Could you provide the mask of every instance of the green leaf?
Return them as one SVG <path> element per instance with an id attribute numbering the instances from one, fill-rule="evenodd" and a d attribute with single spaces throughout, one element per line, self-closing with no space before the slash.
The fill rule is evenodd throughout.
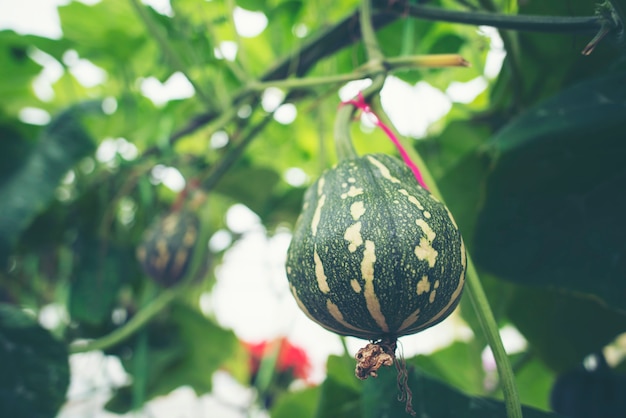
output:
<path id="1" fill-rule="evenodd" d="M 280 179 L 279 174 L 272 169 L 264 167 L 251 167 L 247 168 L 241 168 L 226 175 L 214 190 L 224 195 L 228 196 L 245 205 L 257 214 L 264 209 L 273 189 Z"/>
<path id="2" fill-rule="evenodd" d="M 619 395 L 626 391 L 626 375 L 617 373 L 608 367 L 605 360 L 596 356 L 596 367 L 590 370 L 580 366 L 559 376 L 552 390 L 551 397 L 552 404 L 555 410 L 565 415 L 573 417 L 621 417 L 626 415 L 626 399 Z"/>
<path id="3" fill-rule="evenodd" d="M 439 187 L 453 216 L 459 227 L 467 244 L 471 244 L 477 216 L 482 202 L 484 184 L 488 171 L 488 161 L 481 150 L 483 145 L 488 139 L 490 135 L 488 127 L 484 124 L 474 121 L 452 120 L 439 135 L 419 141 L 415 144 L 431 172 L 438 182 Z"/>
<path id="4" fill-rule="evenodd" d="M 0 184 L 3 183 L 1 179 L 5 179 L 11 176 L 20 169 L 32 151 L 35 144 L 29 139 L 34 136 L 36 131 L 30 127 L 17 121 L 7 120 L 0 123 L 0 138 L 4 138 L 0 143 Z"/>
<path id="5" fill-rule="evenodd" d="M 626 310 L 626 243 L 622 237 L 626 226 L 626 194 L 621 192 L 626 176 L 626 144 L 623 140 L 626 122 L 623 116 L 626 108 L 626 86 L 623 82 L 624 73 L 617 73 L 585 82 L 569 89 L 529 111 L 502 130 L 493 138 L 492 147 L 497 157 L 488 179 L 484 206 L 478 220 L 474 244 L 474 254 L 477 264 L 502 278 L 521 283 L 555 287 L 597 298 L 616 309 Z"/>
<path id="6" fill-rule="evenodd" d="M 484 393 L 484 385 L 485 373 L 483 367 L 481 355 L 484 346 L 476 340 L 468 342 L 456 342 L 448 346 L 429 355 L 419 355 L 410 359 L 410 364 L 415 366 L 420 370 L 452 386 L 469 394 L 479 395 Z"/>
<path id="7" fill-rule="evenodd" d="M 355 417 L 362 416 L 361 395 L 362 386 L 354 374 L 355 360 L 347 356 L 336 356 L 332 355 L 328 357 L 327 370 L 327 377 L 321 386 L 318 405 L 316 414 L 316 418 L 335 417 Z"/>
<path id="8" fill-rule="evenodd" d="M 81 237 L 74 245 L 77 262 L 72 272 L 68 307 L 70 316 L 73 320 L 92 325 L 101 325 L 110 320 L 112 310 L 117 299 L 120 288 L 128 281 L 129 273 L 137 273 L 133 247 L 120 248 L 113 243 L 87 237 Z"/>
<path id="9" fill-rule="evenodd" d="M 289 392 L 279 397 L 271 410 L 271 418 L 292 418 L 296 417 L 301 418 L 315 418 L 315 411 L 319 396 L 320 388 L 319 386 L 315 386 L 293 392 Z"/>
<path id="10" fill-rule="evenodd" d="M 150 67 L 154 66 L 154 60 L 140 60 L 147 48 L 152 46 L 148 41 L 143 22 L 137 17 L 132 8 L 130 2 L 122 0 L 107 0 L 91 6 L 78 2 L 73 2 L 58 8 L 62 28 L 65 39 L 72 42 L 73 49 L 77 51 L 80 57 L 87 59 L 100 66 L 111 73 L 115 74 L 123 70 L 131 68 L 141 75 L 150 74 Z M 150 48 L 156 54 L 156 48 Z M 92 24 L 97 20 L 99 24 Z"/>
<path id="11" fill-rule="evenodd" d="M 16 114 L 23 106 L 36 104 L 31 84 L 35 76 L 39 74 L 42 68 L 39 64 L 30 59 L 28 55 L 28 50 L 29 44 L 17 34 L 12 31 L 5 30 L 0 32 L 0 64 L 0 110 L 12 114 Z"/>
<path id="12" fill-rule="evenodd" d="M 56 187 L 62 178 L 78 160 L 94 150 L 94 143 L 82 126 L 80 118 L 85 113 L 100 109 L 100 102 L 79 105 L 60 114 L 45 128 L 38 143 L 27 160 L 13 175 L 7 178 L 0 179 L 0 200 L 3 206 L 0 216 L 0 259 L 4 259 L 8 254 L 21 233 L 30 223 L 36 215 L 42 211 L 53 197 Z"/>
<path id="13" fill-rule="evenodd" d="M 515 378 L 521 402 L 525 405 L 544 410 L 551 410 L 550 405 L 550 392 L 556 378 L 555 373 L 551 370 L 539 359 L 530 353 L 522 353 L 516 356 L 512 356 L 511 362 L 515 371 Z"/>
<path id="14" fill-rule="evenodd" d="M 184 357 L 176 364 L 169 368 L 160 381 L 151 388 L 151 393 L 155 395 L 168 393 L 179 386 L 190 385 L 199 396 L 212 390 L 212 376 L 229 358 L 236 350 L 238 341 L 233 332 L 222 328 L 205 316 L 198 310 L 183 304 L 175 304 L 172 308 L 172 319 L 178 328 L 179 336 L 184 345 L 186 351 Z"/>
<path id="15" fill-rule="evenodd" d="M 173 304 L 168 316 L 150 325 L 146 356 L 148 365 L 147 375 L 142 377 L 146 383 L 145 401 L 161 396 L 166 395 L 178 387 L 190 386 L 199 396 L 212 391 L 212 377 L 214 372 L 230 363 L 232 357 L 241 358 L 239 342 L 233 333 L 220 327 L 194 307 L 179 302 Z M 133 405 L 132 386 L 127 386 L 118 390 L 115 395 L 106 405 L 106 409 L 120 414 L 128 412 Z M 113 351 L 119 355 L 126 350 L 134 350 L 137 338 L 135 337 Z M 125 357 L 123 364 L 127 372 L 132 375 L 134 370 L 133 357 Z"/>
<path id="16" fill-rule="evenodd" d="M 503 402 L 485 398 L 470 397 L 438 381 L 428 377 L 415 369 L 409 369 L 409 377 L 408 382 L 412 392 L 412 405 L 418 417 L 455 418 L 459 417 L 470 418 L 501 418 L 506 416 L 505 407 Z M 362 396 L 363 418 L 396 417 L 411 417 L 405 410 L 405 403 L 397 400 L 397 373 L 394 367 L 383 367 L 377 379 L 368 379 L 365 383 Z M 523 413 L 525 418 L 539 418 L 556 417 L 557 415 L 524 406 Z"/>
<path id="17" fill-rule="evenodd" d="M 53 338 L 51 334 L 40 326 L 34 318 L 16 307 L 0 303 L 0 370 L 0 410 L 4 416 L 18 418 L 54 418 L 65 399 L 66 391 L 69 385 L 69 368 L 67 347 Z"/>
<path id="18" fill-rule="evenodd" d="M 362 415 L 361 393 L 345 385 L 333 378 L 327 378 L 321 386 L 318 406 L 315 417 L 317 418 L 336 417 L 358 417 Z M 354 373 L 352 370 L 349 376 L 355 380 Z"/>
<path id="19" fill-rule="evenodd" d="M 508 315 L 512 322 L 530 343 L 533 351 L 552 369 L 560 372 L 575 367 L 588 355 L 600 350 L 609 343 L 618 335 L 626 331 L 626 315 L 611 310 L 596 300 L 576 296 L 545 289 L 518 287 L 510 301 Z"/>

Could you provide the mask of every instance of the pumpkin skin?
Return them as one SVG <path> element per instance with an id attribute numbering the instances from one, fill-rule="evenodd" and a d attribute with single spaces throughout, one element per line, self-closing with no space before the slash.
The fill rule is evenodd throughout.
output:
<path id="1" fill-rule="evenodd" d="M 162 286 L 169 287 L 179 282 L 184 276 L 190 263 L 199 234 L 199 220 L 193 212 L 188 211 L 172 212 L 164 217 L 158 218 L 145 232 L 141 243 L 137 250 L 137 257 L 145 273 Z"/>
<path id="2" fill-rule="evenodd" d="M 302 212 L 297 222 L 287 256 L 286 269 L 291 291 L 297 303 L 307 316 L 325 328 L 337 334 L 371 340 L 394 338 L 415 333 L 441 322 L 454 310 L 460 299 L 465 280 L 466 254 L 462 237 L 448 209 L 417 182 L 412 172 L 398 159 L 382 154 L 373 154 L 345 160 L 323 174 L 306 192 Z"/>

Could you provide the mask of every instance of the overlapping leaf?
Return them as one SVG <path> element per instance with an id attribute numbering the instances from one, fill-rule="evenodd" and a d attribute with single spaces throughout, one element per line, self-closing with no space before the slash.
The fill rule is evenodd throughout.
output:
<path id="1" fill-rule="evenodd" d="M 1 180 L 0 185 L 0 197 L 3 207 L 0 217 L 0 259 L 6 257 L 22 231 L 26 228 L 36 215 L 43 210 L 54 195 L 55 190 L 60 180 L 78 160 L 85 156 L 94 149 L 95 145 L 91 138 L 81 125 L 81 117 L 86 112 L 100 111 L 100 103 L 91 103 L 86 105 L 65 111 L 55 118 L 44 130 L 36 146 L 21 167 L 9 177 Z"/>
<path id="2" fill-rule="evenodd" d="M 626 279 L 626 248 L 621 231 L 626 230 L 623 214 L 626 210 L 626 195 L 621 192 L 626 175 L 623 162 L 626 157 L 626 146 L 622 133 L 626 127 L 623 117 L 626 106 L 626 90 L 623 83 L 624 72 L 588 81 L 572 88 L 531 110 L 498 133 L 493 139 L 493 148 L 498 157 L 489 178 L 486 198 L 475 235 L 476 255 L 479 264 L 504 278 L 522 283 L 557 287 L 574 292 L 590 294 L 617 309 L 625 310 Z"/>

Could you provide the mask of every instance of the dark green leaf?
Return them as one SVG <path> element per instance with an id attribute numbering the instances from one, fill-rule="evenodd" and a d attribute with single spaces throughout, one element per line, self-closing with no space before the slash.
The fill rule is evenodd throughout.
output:
<path id="1" fill-rule="evenodd" d="M 560 375 L 555 383 L 551 393 L 551 403 L 555 411 L 573 418 L 602 417 L 621 417 L 626 416 L 626 398 L 622 396 L 626 389 L 626 375 L 617 373 L 609 368 L 602 357 L 593 369 L 588 370 L 581 366 Z"/>
<path id="2" fill-rule="evenodd" d="M 362 416 L 361 395 L 362 386 L 354 374 L 355 360 L 347 356 L 331 356 L 328 358 L 327 371 L 327 377 L 321 386 L 318 406 L 315 418 L 338 417 L 357 417 Z"/>
<path id="3" fill-rule="evenodd" d="M 540 288 L 525 288 L 519 287 L 510 301 L 508 316 L 533 347 L 533 351 L 549 366 L 556 371 L 565 371 L 580 363 L 585 356 L 600 350 L 614 339 L 617 335 L 626 331 L 626 316 L 611 310 L 596 300 L 574 296 Z"/>
<path id="4" fill-rule="evenodd" d="M 100 325 L 110 320 L 111 314 L 121 286 L 129 281 L 129 273 L 136 273 L 133 247 L 120 248 L 113 243 L 86 237 L 81 237 L 74 245 L 74 253 L 77 261 L 72 272 L 69 301 L 69 312 L 72 319 L 91 325 Z"/>
<path id="5" fill-rule="evenodd" d="M 262 212 L 267 202 L 271 196 L 273 189 L 280 179 L 279 173 L 269 168 L 259 167 L 251 167 L 249 168 L 242 168 L 225 176 L 216 189 L 216 191 L 232 198 L 242 203 L 257 213 Z"/>
<path id="6" fill-rule="evenodd" d="M 234 356 L 239 356 L 239 343 L 233 333 L 220 327 L 196 309 L 182 303 L 176 303 L 172 306 L 170 315 L 167 319 L 156 322 L 150 326 L 148 341 L 149 346 L 146 353 L 148 366 L 147 375 L 143 376 L 146 383 L 146 401 L 164 395 L 181 386 L 191 386 L 198 395 L 211 392 L 213 373 L 222 367 Z M 118 413 L 127 413 L 133 405 L 132 386 L 120 388 L 107 404 L 106 409 Z M 115 352 L 126 349 L 135 350 L 136 338 L 117 348 Z M 133 356 L 123 363 L 127 371 L 132 374 L 134 370 Z"/>
<path id="7" fill-rule="evenodd" d="M 470 397 L 431 378 L 414 369 L 410 369 L 408 382 L 412 392 L 412 405 L 418 417 L 455 418 L 459 417 L 470 418 L 501 418 L 506 416 L 505 405 L 500 401 L 484 398 Z M 364 418 L 399 417 L 411 417 L 405 410 L 405 403 L 397 400 L 398 391 L 397 386 L 397 374 L 395 368 L 382 368 L 378 379 L 368 379 L 365 383 L 363 391 L 363 404 Z M 557 415 L 526 407 L 523 412 L 525 418 L 539 418 L 556 417 Z"/>
<path id="8" fill-rule="evenodd" d="M 623 135 L 626 125 L 623 115 L 626 108 L 626 85 L 622 82 L 625 74 L 620 73 L 589 81 L 567 90 L 525 114 L 498 133 L 493 140 L 493 148 L 498 156 L 489 177 L 484 207 L 478 221 L 474 253 L 477 263 L 500 277 L 522 283 L 556 287 L 592 295 L 617 309 L 626 309 L 626 245 L 622 233 L 626 228 L 626 194 L 621 192 L 626 178 L 626 143 Z"/>
<path id="9" fill-rule="evenodd" d="M 275 404 L 272 408 L 271 413 L 271 418 L 292 418 L 296 417 L 301 418 L 314 418 L 320 390 L 319 386 L 315 386 L 293 392 L 289 392 L 279 397 Z"/>
<path id="10" fill-rule="evenodd" d="M 21 107 L 28 105 L 33 105 L 35 101 L 32 92 L 32 88 L 31 84 L 35 76 L 39 74 L 42 68 L 39 64 L 30 59 L 28 55 L 29 49 L 29 44 L 15 32 L 5 30 L 0 32 L 0 64 L 0 110 L 5 111 L 10 114 L 17 114 Z"/>
<path id="11" fill-rule="evenodd" d="M 83 113 L 100 109 L 100 102 L 82 105 L 65 111 L 55 118 L 44 130 L 38 143 L 28 159 L 11 177 L 0 179 L 0 201 L 3 207 L 0 217 L 0 259 L 5 259 L 19 235 L 29 224 L 37 214 L 43 210 L 52 198 L 59 182 L 75 163 L 94 149 L 94 143 L 81 124 L 80 119 Z"/>
<path id="12" fill-rule="evenodd" d="M 410 364 L 415 366 L 420 370 L 468 394 L 479 395 L 484 393 L 484 387 L 485 373 L 483 367 L 481 355 L 483 349 L 483 345 L 475 339 L 469 342 L 456 342 L 447 347 L 437 351 L 429 355 L 418 355 L 410 360 Z"/>
<path id="13" fill-rule="evenodd" d="M 223 329 L 199 311 L 184 304 L 176 304 L 171 311 L 172 319 L 178 330 L 180 340 L 185 348 L 185 354 L 179 361 L 169 367 L 160 378 L 158 382 L 154 382 L 150 390 L 149 397 L 163 395 L 180 386 L 190 385 L 198 395 L 210 392 L 212 387 L 212 375 L 217 370 L 236 352 L 238 341 L 231 331 Z"/>
<path id="14" fill-rule="evenodd" d="M 51 334 L 40 326 L 34 318 L 13 306 L 0 303 L 0 371 L 0 410 L 3 416 L 15 418 L 54 418 L 64 401 L 69 382 L 69 369 L 67 347 L 53 338 Z"/>

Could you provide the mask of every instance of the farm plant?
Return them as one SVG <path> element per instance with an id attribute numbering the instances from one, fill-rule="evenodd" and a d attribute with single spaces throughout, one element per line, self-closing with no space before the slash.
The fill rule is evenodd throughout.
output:
<path id="1" fill-rule="evenodd" d="M 71 413 L 71 360 L 95 351 L 119 361 L 128 379 L 113 388 L 102 408 L 118 414 L 144 410 L 179 387 L 190 387 L 198 397 L 215 393 L 216 373 L 226 374 L 254 395 L 229 408 L 242 416 L 301 417 L 613 417 L 625 415 L 626 365 L 626 219 L 626 158 L 624 0 L 429 0 L 171 0 L 164 9 L 136 0 L 103 0 L 87 4 L 76 0 L 58 7 L 61 31 L 57 38 L 0 30 L 0 410 L 3 416 L 47 418 Z M 290 242 L 281 258 L 281 291 L 297 316 L 335 339 L 344 352 L 327 356 L 322 380 L 312 379 L 312 349 L 292 341 L 289 331 L 257 341 L 246 340 L 207 306 L 235 249 L 248 238 L 226 216 L 242 206 L 256 215 L 265 238 L 289 234 Z M 422 355 L 403 349 L 429 343 L 426 330 L 447 326 L 467 330 L 466 335 Z M 524 341 L 519 348 L 506 345 L 509 331 Z M 248 319 L 257 315 L 257 306 L 245 306 Z M 168 97 L 154 93 L 176 84 Z"/>

